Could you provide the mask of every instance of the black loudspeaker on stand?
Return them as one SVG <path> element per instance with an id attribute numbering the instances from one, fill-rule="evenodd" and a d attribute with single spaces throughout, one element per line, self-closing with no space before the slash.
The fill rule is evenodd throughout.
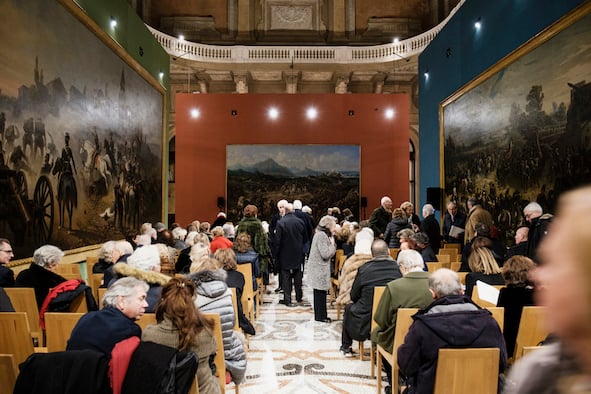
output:
<path id="1" fill-rule="evenodd" d="M 431 204 L 435 209 L 436 210 L 441 211 L 442 189 L 439 187 L 428 187 L 426 190 L 426 199 L 427 203 Z"/>

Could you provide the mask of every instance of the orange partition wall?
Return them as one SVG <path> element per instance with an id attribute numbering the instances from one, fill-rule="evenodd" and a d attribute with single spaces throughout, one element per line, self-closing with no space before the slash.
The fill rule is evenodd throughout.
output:
<path id="1" fill-rule="evenodd" d="M 315 95 L 299 94 L 295 95 L 259 94 L 183 94 L 176 95 L 176 118 L 175 203 L 176 221 L 183 226 L 193 220 L 212 222 L 216 218 L 218 197 L 226 197 L 226 144 L 329 144 L 340 145 L 355 144 L 361 147 L 360 196 L 367 197 L 368 207 L 360 210 L 361 220 L 368 217 L 384 195 L 391 196 L 396 206 L 409 197 L 409 96 L 404 94 L 321 94 Z M 306 117 L 306 110 L 313 106 L 318 112 L 316 119 L 311 120 Z M 269 108 L 276 108 L 279 114 L 275 120 L 268 116 Z M 388 110 L 392 110 L 393 116 L 388 118 Z"/>

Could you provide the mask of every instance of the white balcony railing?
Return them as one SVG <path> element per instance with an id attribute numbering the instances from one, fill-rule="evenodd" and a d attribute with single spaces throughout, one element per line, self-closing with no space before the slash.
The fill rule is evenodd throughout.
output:
<path id="1" fill-rule="evenodd" d="M 231 63 L 235 64 L 248 63 L 291 63 L 291 62 L 315 64 L 361 64 L 384 63 L 409 58 L 421 53 L 463 4 L 467 0 L 461 0 L 458 4 L 442 22 L 433 28 L 421 34 L 396 43 L 362 47 L 342 46 L 230 46 L 208 45 L 185 41 L 166 34 L 147 26 L 165 50 L 172 56 L 181 57 L 185 59 L 208 63 Z"/>

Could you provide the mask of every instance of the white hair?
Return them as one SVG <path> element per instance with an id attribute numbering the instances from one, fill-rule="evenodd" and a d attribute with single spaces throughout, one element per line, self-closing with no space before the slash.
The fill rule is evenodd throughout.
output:
<path id="1" fill-rule="evenodd" d="M 146 245 L 136 249 L 133 254 L 129 256 L 127 260 L 127 264 L 132 267 L 142 270 L 151 270 L 155 267 L 160 265 L 160 254 L 159 250 L 156 245 Z"/>
<path id="2" fill-rule="evenodd" d="M 462 286 L 460 282 L 459 278 L 456 272 L 446 268 L 441 268 L 430 274 L 429 279 L 429 285 L 430 289 L 434 292 L 437 298 L 439 298 L 450 295 L 457 295 L 462 294 Z"/>
<path id="3" fill-rule="evenodd" d="M 64 252 L 60 249 L 55 246 L 51 245 L 44 245 L 34 251 L 33 260 L 34 263 L 42 267 L 46 267 L 54 264 L 58 264 L 64 256 Z"/>
<path id="4" fill-rule="evenodd" d="M 430 204 L 425 204 L 422 209 L 422 211 L 427 213 L 429 215 L 433 214 L 435 211 L 434 207 Z"/>
<path id="5" fill-rule="evenodd" d="M 184 240 L 187 234 L 187 231 L 181 227 L 177 227 L 172 230 L 172 235 L 174 239 L 183 240 Z"/>
<path id="6" fill-rule="evenodd" d="M 294 200 L 293 203 L 294 209 L 300 209 L 301 211 L 302 207 L 302 202 L 299 200 Z"/>
<path id="7" fill-rule="evenodd" d="M 385 196 L 381 198 L 380 204 L 383 205 L 388 202 L 392 202 L 391 201 L 390 197 L 386 196 Z"/>
<path id="8" fill-rule="evenodd" d="M 538 213 L 541 215 L 543 212 L 543 208 L 536 202 L 530 202 L 523 210 L 524 214 L 529 213 Z"/>
<path id="9" fill-rule="evenodd" d="M 277 202 L 277 206 L 278 208 L 285 207 L 288 203 L 288 201 L 284 199 L 281 200 Z"/>
<path id="10" fill-rule="evenodd" d="M 423 259 L 420 253 L 415 250 L 401 250 L 397 257 L 397 262 L 399 266 L 404 267 L 408 271 L 410 271 L 418 268 L 423 269 L 424 265 Z"/>
<path id="11" fill-rule="evenodd" d="M 115 281 L 107 290 L 103 296 L 102 300 L 105 307 L 115 307 L 120 296 L 125 298 L 132 296 L 135 292 L 136 288 L 140 288 L 146 292 L 149 290 L 149 285 L 145 282 L 134 277 L 125 277 Z"/>

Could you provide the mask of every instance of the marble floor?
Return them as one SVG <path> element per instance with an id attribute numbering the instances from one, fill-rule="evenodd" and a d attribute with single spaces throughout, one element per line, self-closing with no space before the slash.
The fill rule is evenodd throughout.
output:
<path id="1" fill-rule="evenodd" d="M 265 295 L 264 302 L 255 326 L 257 334 L 249 339 L 248 363 L 246 379 L 239 387 L 240 394 L 290 393 L 376 393 L 376 380 L 370 376 L 370 364 L 368 355 L 365 361 L 360 361 L 358 356 L 354 358 L 346 358 L 339 352 L 342 324 L 342 320 L 336 321 L 336 304 L 329 306 L 329 316 L 333 319 L 332 323 L 314 322 L 312 306 L 312 290 L 304 285 L 304 306 L 289 308 L 277 302 L 284 296 L 274 293 Z M 268 287 L 270 289 L 276 289 L 276 277 Z M 365 349 L 369 353 L 369 340 L 365 344 Z M 227 391 L 234 391 L 232 386 L 227 387 Z M 353 349 L 357 348 L 357 342 L 353 342 Z"/>

